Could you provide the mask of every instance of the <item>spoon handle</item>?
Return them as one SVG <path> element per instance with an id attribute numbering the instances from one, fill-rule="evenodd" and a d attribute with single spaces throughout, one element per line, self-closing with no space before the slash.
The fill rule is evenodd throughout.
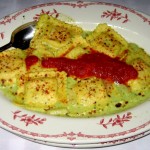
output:
<path id="1" fill-rule="evenodd" d="M 2 52 L 6 50 L 11 47 L 12 47 L 12 43 L 10 41 L 9 43 L 1 47 L 0 48 L 0 52 Z"/>

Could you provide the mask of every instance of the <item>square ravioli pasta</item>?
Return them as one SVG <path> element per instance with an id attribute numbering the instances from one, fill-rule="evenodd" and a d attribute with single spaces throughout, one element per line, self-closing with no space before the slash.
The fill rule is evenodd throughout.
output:
<path id="1" fill-rule="evenodd" d="M 22 92 L 23 98 L 21 101 L 18 93 L 18 99 L 20 99 L 20 100 L 16 101 L 21 103 L 19 104 L 28 109 L 34 108 L 36 110 L 44 112 L 45 111 L 50 109 L 55 108 L 56 103 L 60 103 L 65 104 L 67 101 L 67 95 L 66 91 L 67 87 L 67 80 L 66 73 L 64 72 L 58 72 L 53 70 L 49 70 L 46 72 L 47 71 L 39 72 L 34 72 L 26 73 L 23 78 L 22 76 L 19 81 L 20 85 L 22 85 Z"/>
<path id="2" fill-rule="evenodd" d="M 99 24 L 86 38 L 87 42 L 89 43 L 91 48 L 96 51 L 101 52 L 114 58 L 119 56 L 122 55 L 123 51 L 125 51 L 128 47 L 128 42 L 119 34 L 112 28 L 106 24 L 105 23 L 103 24 Z"/>
<path id="3" fill-rule="evenodd" d="M 26 66 L 24 60 L 26 56 L 26 53 L 20 49 L 14 49 L 10 50 L 7 50 L 1 53 L 0 54 L 0 90 L 2 90 L 5 96 L 6 96 L 14 102 L 16 100 L 17 82 L 18 78 L 26 72 Z"/>
<path id="4" fill-rule="evenodd" d="M 1 53 L 0 54 L 0 86 L 3 87 L 8 86 L 12 86 L 16 81 L 17 75 L 22 74 L 26 71 L 26 69 L 24 59 L 26 56 L 26 55 L 22 50 L 18 49 L 13 49 L 15 50 L 7 50 Z"/>
<path id="5" fill-rule="evenodd" d="M 30 47 L 32 50 L 32 54 L 34 54 L 40 57 L 44 56 L 57 57 L 64 56 L 75 48 L 76 50 L 77 48 L 78 47 L 84 47 L 82 48 L 88 47 L 88 45 L 85 39 L 84 40 L 82 36 L 83 32 L 83 29 L 75 25 L 69 24 L 52 17 L 53 16 L 51 16 L 44 14 L 45 15 L 41 15 L 37 24 L 36 27 L 35 33 L 33 39 L 31 40 Z M 80 53 L 84 53 L 83 51 Z M 69 56 L 70 58 L 70 53 Z"/>

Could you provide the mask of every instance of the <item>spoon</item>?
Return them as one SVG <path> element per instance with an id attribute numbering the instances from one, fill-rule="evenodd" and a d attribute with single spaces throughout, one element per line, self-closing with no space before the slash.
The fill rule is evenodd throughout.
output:
<path id="1" fill-rule="evenodd" d="M 12 32 L 11 39 L 9 43 L 1 47 L 0 48 L 0 52 L 1 52 L 8 49 L 9 48 L 13 47 L 22 49 L 23 50 L 27 49 L 29 46 L 30 42 L 34 35 L 36 22 L 34 21 L 32 22 L 31 22 L 24 24 L 17 28 Z"/>

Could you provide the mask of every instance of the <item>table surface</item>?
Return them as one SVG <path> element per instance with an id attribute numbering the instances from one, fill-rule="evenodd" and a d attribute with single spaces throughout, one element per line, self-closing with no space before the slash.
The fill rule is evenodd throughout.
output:
<path id="1" fill-rule="evenodd" d="M 17 136 L 4 130 L 0 128 L 0 150 L 30 150 L 34 149 L 39 150 L 62 150 L 67 148 L 62 148 L 49 146 L 36 143 L 32 142 Z M 43 3 L 47 3 L 53 1 L 51 0 L 0 0 L 0 18 L 1 18 L 7 15 L 22 9 L 25 8 L 35 5 Z M 147 136 L 142 138 L 128 143 L 114 146 L 110 147 L 106 147 L 102 149 L 104 150 L 132 150 L 130 149 L 139 150 L 149 150 L 150 146 L 150 135 Z M 150 0 L 97 0 L 99 1 L 103 1 L 111 3 L 115 3 L 118 4 L 123 5 L 130 8 L 135 9 L 144 13 L 150 15 Z M 102 148 L 97 148 L 97 150 L 101 149 Z M 59 0 L 54 0 L 57 1 L 61 1 Z"/>

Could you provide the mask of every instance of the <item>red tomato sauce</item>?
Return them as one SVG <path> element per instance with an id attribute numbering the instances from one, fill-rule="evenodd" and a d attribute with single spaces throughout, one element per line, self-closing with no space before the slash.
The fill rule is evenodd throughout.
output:
<path id="1" fill-rule="evenodd" d="M 37 59 L 39 58 L 33 55 L 26 57 L 25 61 L 27 70 L 29 70 L 31 66 L 37 63 L 39 59 Z"/>
<path id="2" fill-rule="evenodd" d="M 124 84 L 131 79 L 136 79 L 138 75 L 138 72 L 132 67 L 134 66 L 129 65 L 122 61 L 120 61 L 116 58 L 112 58 L 102 53 L 92 53 L 90 54 L 85 54 L 80 57 L 77 59 L 69 59 L 64 57 L 54 58 L 48 57 L 50 58 L 43 58 L 41 64 L 42 62 L 42 67 L 47 68 L 57 68 L 58 71 L 64 71 L 70 76 L 74 76 L 82 79 L 91 77 L 95 76 L 95 77 L 104 79 L 108 80 L 112 82 L 116 82 L 122 84 Z"/>

